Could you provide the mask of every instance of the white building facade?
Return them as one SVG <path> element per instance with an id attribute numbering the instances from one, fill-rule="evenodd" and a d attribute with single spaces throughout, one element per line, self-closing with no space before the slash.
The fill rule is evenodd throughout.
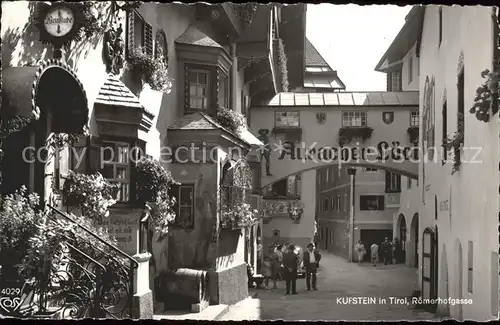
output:
<path id="1" fill-rule="evenodd" d="M 423 298 L 460 299 L 469 300 L 455 303 L 445 302 L 432 305 L 433 310 L 458 320 L 470 320 L 483 321 L 498 318 L 498 225 L 499 197 L 498 187 L 499 173 L 499 128 L 498 117 L 490 110 L 490 118 L 488 122 L 481 121 L 468 111 L 473 107 L 477 88 L 483 84 L 482 71 L 499 69 L 493 65 L 498 59 L 498 9 L 490 7 L 466 7 L 426 6 L 412 9 L 423 13 L 421 34 L 417 36 L 417 54 L 419 58 L 418 84 L 420 95 L 420 113 L 419 144 L 425 155 L 419 164 L 419 186 L 402 192 L 400 209 L 395 216 L 394 228 L 398 234 L 403 220 L 409 226 L 404 229 L 411 240 L 407 246 L 408 265 L 418 266 L 418 283 Z M 442 145 L 451 141 L 462 149 Z"/>

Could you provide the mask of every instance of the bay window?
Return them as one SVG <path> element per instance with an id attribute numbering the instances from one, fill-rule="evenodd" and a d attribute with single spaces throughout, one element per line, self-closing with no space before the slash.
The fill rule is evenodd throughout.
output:
<path id="1" fill-rule="evenodd" d="M 230 87 L 229 78 L 227 75 L 221 74 L 220 76 L 218 90 L 218 104 L 219 106 L 224 108 L 229 109 L 229 98 L 230 90 L 229 92 Z"/>
<path id="2" fill-rule="evenodd" d="M 131 150 L 130 145 L 124 142 L 119 142 L 103 141 L 101 151 L 102 149 L 102 159 L 100 172 L 109 183 L 117 187 L 116 200 L 119 202 L 125 203 L 130 201 L 130 185 L 131 181 L 130 172 Z"/>
<path id="3" fill-rule="evenodd" d="M 210 72 L 203 70 L 189 69 L 188 75 L 189 93 L 189 108 L 195 110 L 207 110 L 209 103 L 209 82 Z"/>

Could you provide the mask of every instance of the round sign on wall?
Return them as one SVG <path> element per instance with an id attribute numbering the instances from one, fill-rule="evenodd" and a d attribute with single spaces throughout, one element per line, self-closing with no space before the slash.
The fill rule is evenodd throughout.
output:
<path id="1" fill-rule="evenodd" d="M 63 5 L 59 5 L 52 8 L 48 11 L 44 19 L 44 27 L 48 34 L 55 37 L 62 37 L 68 34 L 73 28 L 75 21 L 74 12 L 68 7 Z"/>

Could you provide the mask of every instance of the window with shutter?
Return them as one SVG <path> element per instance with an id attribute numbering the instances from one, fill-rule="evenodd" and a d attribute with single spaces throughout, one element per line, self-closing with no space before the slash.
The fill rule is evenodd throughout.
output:
<path id="1" fill-rule="evenodd" d="M 152 57 L 153 55 L 153 34 L 152 27 L 149 23 L 145 22 L 144 23 L 144 50 L 147 55 Z"/>
<path id="2" fill-rule="evenodd" d="M 144 18 L 135 10 L 127 13 L 127 49 L 129 57 L 133 53 L 135 49 L 141 47 L 145 53 L 152 56 L 153 54 L 153 43 L 152 26 L 145 22 Z"/>
<path id="3" fill-rule="evenodd" d="M 159 58 L 163 57 L 165 64 L 168 64 L 168 46 L 165 32 L 163 30 L 159 29 L 156 33 L 155 46 L 155 58 Z"/>

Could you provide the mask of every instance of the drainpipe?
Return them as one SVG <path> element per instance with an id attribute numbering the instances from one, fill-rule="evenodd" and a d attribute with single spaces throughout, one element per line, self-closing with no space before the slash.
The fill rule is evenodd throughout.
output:
<path id="1" fill-rule="evenodd" d="M 349 261 L 353 263 L 354 243 L 354 228 L 355 206 L 355 180 L 356 168 L 348 168 L 348 172 L 350 184 L 350 207 L 349 212 L 350 210 L 349 227 Z"/>

